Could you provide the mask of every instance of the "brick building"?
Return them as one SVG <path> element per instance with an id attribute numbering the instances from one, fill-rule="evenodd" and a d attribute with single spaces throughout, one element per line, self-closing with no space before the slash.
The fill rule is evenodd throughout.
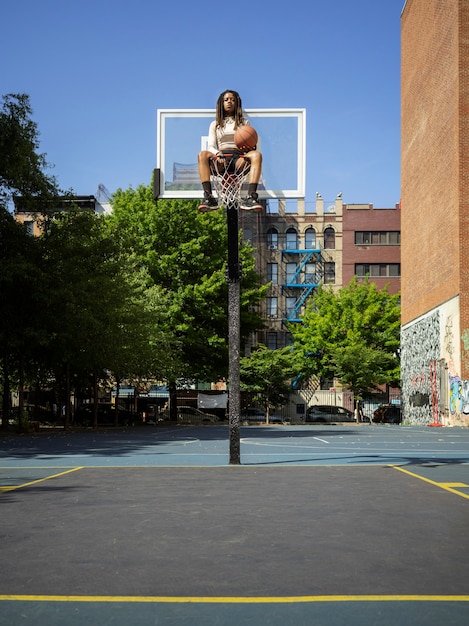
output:
<path id="1" fill-rule="evenodd" d="M 74 210 L 85 211 L 90 211 L 97 214 L 104 214 L 108 213 L 112 210 L 109 198 L 103 200 L 92 195 L 77 195 L 57 198 L 57 202 L 53 209 L 52 213 L 57 212 Z M 26 227 L 28 234 L 36 236 L 40 235 L 44 226 L 44 216 L 40 211 L 44 209 L 38 206 L 38 212 L 31 211 L 30 205 L 25 206 L 23 199 L 19 196 L 13 197 L 14 203 L 14 213 L 15 219 Z"/>
<path id="2" fill-rule="evenodd" d="M 258 334 L 253 343 L 264 343 L 272 349 L 288 345 L 291 339 L 286 322 L 299 321 L 306 304 L 320 283 L 339 289 L 349 283 L 355 275 L 363 277 L 367 275 L 380 289 L 389 284 L 390 293 L 397 293 L 400 289 L 400 205 L 387 209 L 375 209 L 372 204 L 344 204 L 340 193 L 333 202 L 326 202 L 318 193 L 314 205 L 298 201 L 295 212 L 287 212 L 280 201 L 276 210 L 272 210 L 270 200 L 265 213 L 255 215 L 241 211 L 240 217 L 244 238 L 250 240 L 255 250 L 258 271 L 271 285 L 262 314 L 266 321 L 266 329 Z"/>
<path id="3" fill-rule="evenodd" d="M 379 289 L 389 286 L 389 292 L 394 294 L 400 292 L 400 208 L 398 204 L 392 209 L 374 208 L 373 204 L 343 204 L 343 247 L 342 270 L 342 282 L 344 286 L 350 283 L 354 276 L 361 277 L 369 276 Z"/>
<path id="4" fill-rule="evenodd" d="M 402 232 L 401 251 L 402 275 L 402 390 L 404 417 L 414 423 L 433 424 L 469 424 L 469 86 L 469 2 L 462 0 L 407 0 L 401 15 L 401 165 Z"/>

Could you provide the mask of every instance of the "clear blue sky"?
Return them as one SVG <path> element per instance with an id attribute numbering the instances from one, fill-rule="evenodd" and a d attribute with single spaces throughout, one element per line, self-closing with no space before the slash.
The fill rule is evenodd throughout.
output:
<path id="1" fill-rule="evenodd" d="M 166 108 L 214 108 L 218 94 L 229 87 L 240 92 L 245 108 L 307 108 L 307 200 L 314 201 L 316 190 L 329 202 L 341 191 L 345 203 L 373 203 L 375 207 L 393 207 L 400 198 L 400 16 L 405 0 L 292 0 L 286 3 L 259 0 L 243 3 L 185 0 L 170 2 L 152 0 L 27 0 L 2 3 L 2 19 L 0 93 L 29 93 L 40 136 L 40 151 L 46 154 L 61 187 L 82 194 L 95 194 L 101 182 L 110 192 L 149 183 L 156 160 L 156 110 Z"/>

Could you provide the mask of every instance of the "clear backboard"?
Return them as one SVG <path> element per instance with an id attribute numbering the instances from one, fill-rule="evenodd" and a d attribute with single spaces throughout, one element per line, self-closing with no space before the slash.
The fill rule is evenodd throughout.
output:
<path id="1" fill-rule="evenodd" d="M 305 109 L 289 109 L 245 109 L 244 114 L 258 133 L 259 141 L 257 148 L 263 155 L 262 175 L 258 189 L 260 198 L 291 198 L 300 199 L 305 197 L 305 173 L 306 113 Z M 209 125 L 215 118 L 215 111 L 209 109 L 189 110 L 179 109 L 175 110 L 161 109 L 157 113 L 157 170 L 154 174 L 160 177 L 155 185 L 159 198 L 201 198 L 203 194 L 197 167 L 197 154 L 207 147 Z"/>

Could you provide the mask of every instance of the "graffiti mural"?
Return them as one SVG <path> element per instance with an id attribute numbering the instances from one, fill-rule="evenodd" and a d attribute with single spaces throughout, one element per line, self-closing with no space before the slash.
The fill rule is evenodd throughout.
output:
<path id="1" fill-rule="evenodd" d="M 440 315 L 437 311 L 402 329 L 401 337 L 401 365 L 403 416 L 404 420 L 414 424 L 428 424 L 434 422 L 437 417 L 439 399 L 437 386 L 435 382 L 439 376 L 440 340 Z"/>
<path id="2" fill-rule="evenodd" d="M 450 396 L 449 403 L 449 407 L 451 415 L 460 414 L 469 415 L 469 381 L 465 380 L 461 380 L 459 376 L 449 376 L 449 392 Z"/>

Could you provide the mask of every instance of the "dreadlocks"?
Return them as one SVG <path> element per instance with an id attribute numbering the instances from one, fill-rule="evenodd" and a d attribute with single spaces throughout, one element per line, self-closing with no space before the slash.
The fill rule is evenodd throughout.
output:
<path id="1" fill-rule="evenodd" d="M 231 93 L 235 98 L 236 102 L 234 111 L 235 129 L 244 122 L 242 107 L 242 102 L 239 93 L 233 90 L 229 89 L 222 92 L 218 98 L 216 105 L 216 126 L 220 128 L 224 125 L 225 112 L 224 111 L 224 98 L 227 93 Z"/>

